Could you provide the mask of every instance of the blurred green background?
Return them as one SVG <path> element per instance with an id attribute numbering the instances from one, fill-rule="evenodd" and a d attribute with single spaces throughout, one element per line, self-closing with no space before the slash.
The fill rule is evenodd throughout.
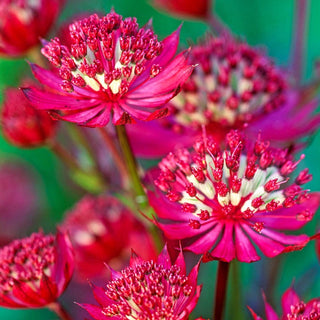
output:
<path id="1" fill-rule="evenodd" d="M 231 28 L 232 32 L 245 38 L 250 44 L 264 47 L 272 58 L 285 69 L 289 62 L 291 45 L 295 0 L 270 0 L 266 1 L 256 0 L 216 0 L 216 12 L 227 25 Z M 45 224 L 45 230 L 50 230 L 61 217 L 64 211 L 69 208 L 82 194 L 72 187 L 61 174 L 63 169 L 47 149 L 21 150 L 8 144 L 0 136 L 0 161 L 13 158 L 25 160 L 37 171 L 40 179 L 39 186 Z M 108 12 L 113 5 L 116 11 L 124 16 L 136 16 L 141 26 L 152 17 L 155 31 L 162 38 L 170 33 L 180 25 L 181 21 L 154 10 L 147 1 L 141 0 L 93 0 L 69 0 L 60 18 L 60 23 L 78 13 L 89 11 Z M 276 284 L 276 298 L 277 310 L 280 306 L 280 297 L 284 290 L 289 287 L 294 278 L 298 292 L 303 293 L 306 300 L 312 297 L 320 296 L 320 275 L 319 264 L 312 243 L 301 252 L 297 252 L 285 255 L 285 259 L 278 259 L 273 268 L 280 268 L 280 276 Z M 259 309 L 262 301 L 260 288 L 266 288 L 268 284 L 266 265 L 271 266 L 265 258 L 262 262 L 251 264 L 241 264 L 240 269 L 242 290 L 245 297 L 243 311 L 247 319 L 251 318 L 245 309 L 248 304 Z M 303 78 L 308 79 L 311 75 L 315 59 L 320 56 L 320 39 L 319 35 L 320 1 L 314 0 L 310 2 L 310 17 L 308 23 L 307 48 L 307 60 Z M 200 304 L 194 313 L 198 316 L 209 317 L 210 315 L 215 277 L 216 262 L 212 262 L 202 267 L 200 280 L 204 285 Z M 22 75 L 29 72 L 29 67 L 24 60 L 10 60 L 0 59 L 0 87 L 1 93 L 6 86 L 15 86 Z M 319 168 L 320 158 L 319 148 L 320 134 L 317 134 L 305 152 L 306 156 L 302 167 L 309 167 L 314 176 L 313 180 L 308 186 L 312 191 L 320 190 L 320 172 Z M 0 308 L 0 320 L 5 319 L 17 320 L 26 319 L 57 319 L 55 315 L 45 310 L 19 311 Z M 186 45 L 203 35 L 207 28 L 203 23 L 191 21 L 184 21 L 181 33 L 181 45 Z M 319 226 L 319 217 L 316 216 L 313 222 L 308 226 L 307 231 L 312 235 Z M 234 310 L 227 310 L 227 319 L 240 319 L 242 315 Z M 233 289 L 233 294 L 238 295 L 237 289 Z"/>

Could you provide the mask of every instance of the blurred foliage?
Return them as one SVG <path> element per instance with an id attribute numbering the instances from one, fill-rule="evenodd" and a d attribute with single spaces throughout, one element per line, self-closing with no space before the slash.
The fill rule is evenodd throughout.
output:
<path id="1" fill-rule="evenodd" d="M 216 0 L 216 12 L 231 29 L 233 33 L 245 38 L 251 44 L 263 47 L 273 59 L 285 69 L 289 65 L 294 11 L 294 1 L 286 0 L 282 1 L 276 0 L 263 1 L 259 0 Z M 43 220 L 45 230 L 53 229 L 56 223 L 60 221 L 64 211 L 71 206 L 80 197 L 82 193 L 69 183 L 63 175 L 63 168 L 46 148 L 27 150 L 18 149 L 8 144 L 0 136 L 0 161 L 17 158 L 27 161 L 38 173 L 41 178 L 40 186 L 44 204 Z M 88 11 L 108 12 L 113 5 L 116 11 L 124 16 L 136 16 L 140 25 L 144 24 L 152 17 L 154 28 L 161 38 L 169 34 L 181 24 L 181 20 L 173 18 L 157 11 L 145 0 L 94 0 L 69 0 L 59 20 L 60 24 L 78 14 Z M 301 252 L 290 253 L 279 259 L 273 261 L 274 268 L 280 268 L 280 276 L 275 288 L 276 308 L 280 307 L 280 298 L 284 290 L 296 279 L 297 291 L 304 294 L 305 300 L 319 295 L 320 289 L 319 264 L 314 251 L 314 244 L 311 244 Z M 245 306 L 249 304 L 256 310 L 260 310 L 262 304 L 261 289 L 269 286 L 267 275 L 270 270 L 270 260 L 264 260 L 253 264 L 238 264 L 241 276 L 241 284 L 245 298 L 243 309 L 246 318 L 250 318 Z M 320 1 L 314 0 L 310 2 L 310 15 L 307 39 L 307 58 L 304 73 L 305 80 L 311 77 L 314 59 L 320 56 L 319 26 L 320 6 Z M 23 75 L 31 73 L 25 59 L 15 60 L 0 59 L 0 100 L 4 88 L 8 86 L 16 86 Z M 196 316 L 210 317 L 211 308 L 215 276 L 216 263 L 212 262 L 201 267 L 200 282 L 205 283 L 199 306 L 196 310 Z M 306 157 L 302 166 L 309 167 L 314 176 L 313 181 L 308 185 L 311 190 L 319 190 L 320 171 L 318 167 L 320 160 L 319 146 L 320 142 L 320 134 L 317 134 L 305 151 Z M 20 320 L 25 319 L 56 319 L 55 315 L 48 311 L 44 310 L 23 311 L 0 309 L 0 319 Z M 207 31 L 206 24 L 194 21 L 184 21 L 181 33 L 181 46 L 188 46 Z M 315 217 L 314 221 L 307 229 L 312 235 L 319 226 L 319 217 Z M 241 315 L 233 310 L 227 310 L 227 319 L 240 319 Z"/>

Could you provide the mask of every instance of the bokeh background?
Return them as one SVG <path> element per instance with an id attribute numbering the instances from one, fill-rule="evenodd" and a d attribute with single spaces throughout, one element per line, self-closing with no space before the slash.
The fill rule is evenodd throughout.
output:
<path id="1" fill-rule="evenodd" d="M 320 296 L 320 267 L 315 252 L 314 243 L 310 243 L 303 251 L 287 254 L 279 259 L 274 259 L 272 264 L 266 259 L 254 264 L 243 264 L 238 268 L 241 276 L 241 288 L 233 287 L 231 278 L 230 299 L 243 298 L 242 311 L 227 310 L 226 319 L 251 319 L 245 305 L 249 305 L 258 311 L 262 309 L 261 289 L 268 290 L 273 280 L 275 284 L 275 295 L 271 302 L 279 309 L 280 305 L 280 298 L 285 289 L 289 287 L 294 279 L 297 291 L 307 299 Z M 292 41 L 292 34 L 294 19 L 294 0 L 270 0 L 266 1 L 256 0 L 215 0 L 215 10 L 218 15 L 233 33 L 246 39 L 249 44 L 260 46 L 285 70 L 289 64 Z M 41 226 L 45 231 L 53 230 L 55 224 L 59 222 L 65 210 L 71 207 L 83 194 L 68 181 L 63 173 L 64 168 L 59 164 L 49 150 L 45 148 L 26 150 L 19 149 L 9 145 L 0 135 L 0 162 L 13 160 L 26 163 L 34 173 L 38 200 L 37 209 L 41 214 L 33 226 L 25 232 L 36 230 Z M 161 39 L 173 31 L 181 24 L 181 20 L 173 18 L 157 11 L 146 0 L 68 0 L 57 27 L 64 21 L 79 13 L 86 12 L 108 12 L 112 6 L 123 16 L 136 16 L 140 25 L 145 24 L 152 16 L 155 31 Z M 304 73 L 304 80 L 309 79 L 313 72 L 314 63 L 320 56 L 320 38 L 319 34 L 320 8 L 320 0 L 311 0 L 310 5 L 310 15 L 308 21 L 306 56 L 306 61 Z M 29 68 L 25 60 L 14 60 L 0 59 L 0 96 L 1 102 L 3 90 L 8 86 L 16 86 L 19 79 L 24 75 L 30 73 Z M 196 310 L 195 315 L 206 317 L 210 316 L 215 278 L 216 263 L 212 262 L 202 267 L 200 280 L 204 285 L 200 303 Z M 320 140 L 320 132 L 310 139 L 310 144 L 305 151 L 306 158 L 303 162 L 303 167 L 309 167 L 315 179 L 307 185 L 313 191 L 320 190 L 320 154 L 319 150 Z M 20 320 L 25 319 L 45 319 L 50 320 L 58 318 L 52 313 L 45 310 L 9 310 L 0 308 L 0 319 Z M 204 23 L 185 20 L 181 33 L 181 46 L 189 46 L 205 33 L 208 28 Z M 306 228 L 311 235 L 320 227 L 320 212 L 311 224 Z M 278 278 L 272 277 L 272 268 L 279 269 Z M 4 191 L 0 184 L 0 194 Z"/>

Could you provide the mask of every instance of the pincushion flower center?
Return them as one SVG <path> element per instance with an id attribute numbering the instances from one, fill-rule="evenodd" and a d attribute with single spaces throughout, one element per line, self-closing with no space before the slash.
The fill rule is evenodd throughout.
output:
<path id="1" fill-rule="evenodd" d="M 239 169 L 231 177 L 229 168 L 227 166 L 225 156 L 224 157 L 222 169 L 216 166 L 215 162 L 211 156 L 207 154 L 205 158 L 206 166 L 203 171 L 205 179 L 202 181 L 197 180 L 196 176 L 192 174 L 186 177 L 187 181 L 196 188 L 197 192 L 195 196 L 191 195 L 186 191 L 182 191 L 182 198 L 178 201 L 185 206 L 191 205 L 195 206 L 193 214 L 197 217 L 202 216 L 206 213 L 207 217 L 216 217 L 230 219 L 245 219 L 250 217 L 256 212 L 260 210 L 265 210 L 267 205 L 274 201 L 281 205 L 285 199 L 282 191 L 275 190 L 270 186 L 272 181 L 277 185 L 287 181 L 280 174 L 278 168 L 272 166 L 264 170 L 259 168 L 255 172 L 252 178 L 248 179 L 245 174 L 247 163 L 247 158 L 243 155 L 240 156 Z M 194 164 L 190 166 L 195 171 L 199 170 L 198 165 Z"/>
<path id="2" fill-rule="evenodd" d="M 88 86 L 94 91 L 108 96 L 108 98 L 115 101 L 123 95 L 128 92 L 130 84 L 149 67 L 149 74 L 147 78 L 156 76 L 160 73 L 161 69 L 159 65 L 151 62 L 162 52 L 162 44 L 158 41 L 156 36 L 150 28 L 139 28 L 135 19 L 128 18 L 122 21 L 118 15 L 111 13 L 107 17 L 100 19 L 95 15 L 82 21 L 77 22 L 70 26 L 70 34 L 72 43 L 70 47 L 71 51 L 65 46 L 60 45 L 59 39 L 54 39 L 43 48 L 42 52 L 59 70 L 60 76 L 64 80 L 61 88 L 67 92 L 73 92 L 74 86 L 83 87 Z"/>
<path id="3" fill-rule="evenodd" d="M 106 316 L 117 316 L 121 315 L 121 319 L 128 319 L 132 320 L 141 319 L 150 319 L 151 315 L 157 316 L 157 319 L 175 319 L 174 315 L 179 315 L 182 311 L 180 308 L 190 295 L 192 290 L 191 286 L 188 283 L 188 278 L 182 274 L 181 269 L 177 266 L 172 266 L 169 270 L 160 265 L 152 262 L 145 262 L 135 268 L 129 267 L 122 271 L 122 275 L 108 284 L 105 293 L 108 298 L 112 299 L 115 303 L 105 308 L 103 312 Z"/>

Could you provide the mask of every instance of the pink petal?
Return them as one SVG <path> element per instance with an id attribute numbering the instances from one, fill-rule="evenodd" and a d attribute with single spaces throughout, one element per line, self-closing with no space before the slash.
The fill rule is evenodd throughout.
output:
<path id="1" fill-rule="evenodd" d="M 214 245 L 216 241 L 221 234 L 221 232 L 223 228 L 223 223 L 215 222 L 213 220 L 210 230 L 200 236 L 197 240 L 193 241 L 190 245 L 186 246 L 185 247 L 186 250 L 189 250 L 197 254 L 204 254 L 205 252 L 210 250 Z"/>
<path id="2" fill-rule="evenodd" d="M 292 305 L 295 305 L 300 302 L 300 298 L 299 297 L 294 290 L 293 287 L 290 287 L 283 295 L 281 301 L 283 312 L 284 316 L 285 315 L 289 313 L 290 315 L 291 311 L 291 309 L 290 311 Z"/>
<path id="3" fill-rule="evenodd" d="M 255 248 L 250 241 L 246 235 L 242 230 L 240 225 L 236 223 L 235 228 L 235 238 L 236 254 L 237 260 L 248 263 L 260 260 L 260 258 L 257 253 Z"/>
<path id="4" fill-rule="evenodd" d="M 221 239 L 217 246 L 212 250 L 211 255 L 212 257 L 217 258 L 222 261 L 229 262 L 235 258 L 235 247 L 233 239 L 233 232 L 234 226 L 233 222 L 230 222 L 226 221 L 225 224 L 225 229 L 224 231 Z"/>
<path id="5" fill-rule="evenodd" d="M 96 105 L 100 103 L 97 99 L 85 99 L 77 97 L 77 98 L 70 96 L 64 96 L 57 94 L 42 91 L 35 88 L 22 88 L 23 92 L 28 99 L 37 109 L 42 110 L 71 110 L 88 108 Z"/>
<path id="6" fill-rule="evenodd" d="M 294 230 L 299 229 L 306 224 L 310 220 L 304 219 L 306 220 L 297 219 L 297 216 L 306 210 L 308 210 L 312 216 L 316 212 L 319 207 L 320 203 L 320 192 L 315 192 L 310 194 L 309 193 L 309 198 L 301 204 L 297 204 L 290 208 L 281 208 L 276 210 L 271 213 L 267 212 L 258 213 L 249 221 L 256 222 L 262 222 L 266 228 L 278 229 L 287 230 Z"/>
<path id="7" fill-rule="evenodd" d="M 252 229 L 249 225 L 245 224 L 242 225 L 242 226 L 253 241 L 259 248 L 267 257 L 273 257 L 283 252 L 283 251 L 285 247 L 281 244 L 258 233 Z"/>

